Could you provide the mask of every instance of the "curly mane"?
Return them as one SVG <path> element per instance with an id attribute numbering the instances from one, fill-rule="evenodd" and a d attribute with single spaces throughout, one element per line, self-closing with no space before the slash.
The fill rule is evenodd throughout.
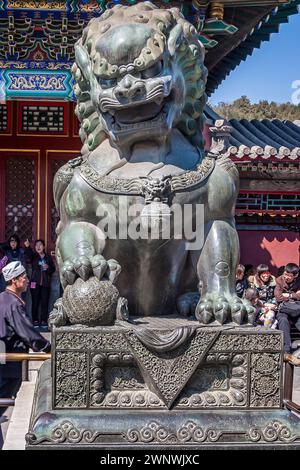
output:
<path id="1" fill-rule="evenodd" d="M 92 19 L 84 30 L 82 36 L 75 45 L 76 61 L 73 65 L 72 72 L 76 83 L 74 90 L 78 102 L 75 111 L 81 124 L 79 134 L 83 144 L 82 153 L 96 149 L 107 136 L 104 122 L 92 102 L 91 98 L 89 81 L 85 79 L 83 69 L 88 66 L 96 78 L 104 74 L 108 77 L 116 77 L 120 73 L 117 65 L 108 63 L 106 59 L 101 58 L 95 47 L 96 40 L 107 32 L 111 27 L 126 24 L 143 23 L 151 28 L 154 32 L 150 40 L 161 54 L 168 54 L 167 44 L 172 30 L 179 24 L 182 31 L 180 43 L 176 45 L 176 53 L 170 59 L 182 72 L 185 82 L 185 93 L 181 116 L 173 125 L 180 130 L 192 144 L 202 148 L 203 144 L 202 134 L 204 119 L 203 110 L 206 101 L 205 88 L 207 76 L 207 70 L 204 64 L 204 48 L 197 37 L 197 32 L 193 25 L 186 21 L 177 8 L 165 9 L 160 9 L 150 2 L 143 2 L 130 7 L 117 5 L 105 12 L 101 17 Z M 153 48 L 145 47 L 134 62 L 137 69 L 143 70 L 151 66 L 157 58 L 153 52 Z M 80 57 L 80 50 L 84 50 L 88 60 L 88 64 Z"/>

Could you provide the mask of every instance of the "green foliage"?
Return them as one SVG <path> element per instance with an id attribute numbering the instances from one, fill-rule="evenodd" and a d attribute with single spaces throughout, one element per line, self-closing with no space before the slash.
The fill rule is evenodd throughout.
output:
<path id="1" fill-rule="evenodd" d="M 288 120 L 292 121 L 300 119 L 300 105 L 295 105 L 289 102 L 285 103 L 277 103 L 273 101 L 269 102 L 266 100 L 262 100 L 257 103 L 252 103 L 245 95 L 231 103 L 219 102 L 217 106 L 211 106 L 213 110 L 221 116 L 228 120 L 233 119 L 239 119 L 237 120 L 245 119 L 249 120 L 256 119 L 260 120 L 265 119 L 271 119 Z"/>

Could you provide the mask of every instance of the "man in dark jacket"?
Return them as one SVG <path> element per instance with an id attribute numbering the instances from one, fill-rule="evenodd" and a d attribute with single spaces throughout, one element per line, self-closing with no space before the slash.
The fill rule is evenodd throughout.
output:
<path id="1" fill-rule="evenodd" d="M 50 343 L 35 330 L 30 320 L 26 314 L 25 304 L 21 297 L 22 293 L 26 291 L 28 284 L 28 280 L 25 268 L 18 260 L 5 266 L 2 271 L 6 284 L 6 290 L 0 294 L 0 332 L 1 350 L 5 349 L 5 353 L 19 352 L 21 353 L 28 352 L 29 348 L 33 349 L 34 351 L 49 352 L 51 348 Z M 21 382 L 21 362 L 9 362 L 6 364 L 0 364 L 0 396 L 7 398 L 16 392 Z"/>
<path id="2" fill-rule="evenodd" d="M 294 301 L 300 301 L 300 288 L 299 268 L 295 263 L 290 263 L 285 266 L 283 274 L 276 279 L 276 285 L 274 293 L 277 302 L 281 304 L 277 315 L 278 325 L 278 329 L 282 330 L 284 335 L 284 344 L 285 360 L 296 365 L 300 365 L 300 359 L 291 354 L 291 337 L 290 332 L 292 322 L 300 332 L 300 302 L 299 303 L 299 312 L 297 312 L 297 304 L 293 304 L 296 308 L 293 316 L 285 313 L 284 309 L 283 302 Z"/>

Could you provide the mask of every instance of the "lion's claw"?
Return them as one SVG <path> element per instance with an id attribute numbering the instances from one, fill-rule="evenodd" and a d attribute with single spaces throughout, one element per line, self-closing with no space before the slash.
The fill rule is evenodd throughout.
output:
<path id="1" fill-rule="evenodd" d="M 215 322 L 222 325 L 228 323 L 234 323 L 238 325 L 247 324 L 253 324 L 253 320 L 254 316 L 253 307 L 243 300 L 235 296 L 228 297 L 222 296 L 210 296 L 208 295 L 201 298 L 197 306 L 195 314 L 200 323 L 207 324 Z"/>
<path id="2" fill-rule="evenodd" d="M 77 273 L 79 277 L 85 281 L 91 277 L 92 271 L 91 262 L 89 258 L 85 256 L 80 256 L 80 257 L 73 260 L 72 259 L 75 272 Z"/>
<path id="3" fill-rule="evenodd" d="M 105 273 L 107 269 L 108 265 L 107 261 L 105 259 L 102 255 L 96 255 L 92 258 L 91 263 L 93 274 L 100 280 L 101 280 Z"/>
<path id="4" fill-rule="evenodd" d="M 82 280 L 86 281 L 93 276 L 97 277 L 100 280 L 104 278 L 109 279 L 113 283 L 121 271 L 121 267 L 119 263 L 115 260 L 111 259 L 107 261 L 103 256 L 98 254 L 94 256 L 89 257 L 85 256 L 80 256 L 64 262 L 61 271 L 64 280 L 64 284 L 68 284 L 72 285 L 76 280 L 79 276 Z"/>
<path id="5" fill-rule="evenodd" d="M 227 298 L 220 297 L 217 301 L 214 307 L 214 313 L 216 321 L 222 324 L 226 323 L 230 318 L 230 307 L 226 299 Z"/>
<path id="6" fill-rule="evenodd" d="M 75 281 L 77 276 L 75 270 L 74 272 L 74 267 L 72 262 L 68 260 L 66 261 L 65 261 L 61 269 L 61 273 L 67 284 L 73 284 Z"/>
<path id="7" fill-rule="evenodd" d="M 111 259 L 107 261 L 108 267 L 108 277 L 111 282 L 114 283 L 114 282 L 121 271 L 121 267 L 119 263 L 116 260 L 112 259 Z"/>
<path id="8" fill-rule="evenodd" d="M 247 311 L 245 305 L 241 302 L 234 302 L 231 306 L 231 311 L 232 321 L 237 324 L 240 325 L 247 323 Z"/>

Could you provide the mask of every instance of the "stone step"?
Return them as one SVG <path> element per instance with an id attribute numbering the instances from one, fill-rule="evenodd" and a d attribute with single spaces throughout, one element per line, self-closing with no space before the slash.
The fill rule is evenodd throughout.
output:
<path id="1" fill-rule="evenodd" d="M 35 382 L 33 381 L 31 382 L 23 382 L 15 400 L 15 404 L 9 424 L 6 435 L 3 447 L 3 450 L 25 450 L 25 435 L 29 427 L 31 413 L 33 401 L 35 386 Z"/>

